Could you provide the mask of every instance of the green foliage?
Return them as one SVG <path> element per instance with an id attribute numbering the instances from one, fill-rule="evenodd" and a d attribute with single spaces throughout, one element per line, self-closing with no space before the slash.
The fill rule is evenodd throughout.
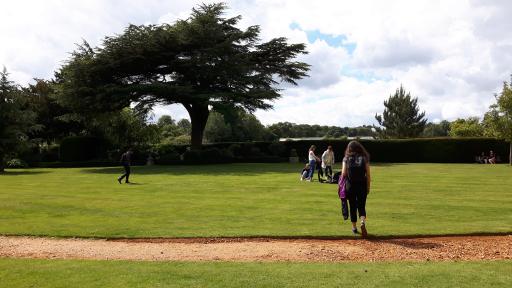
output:
<path id="1" fill-rule="evenodd" d="M 31 84 L 26 88 L 22 88 L 27 97 L 27 102 L 36 115 L 34 122 L 41 128 L 28 134 L 30 137 L 42 145 L 59 142 L 62 138 L 73 135 L 77 135 L 83 132 L 89 122 L 81 122 L 68 116 L 73 112 L 58 103 L 54 96 L 55 92 L 55 85 L 52 81 L 48 81 L 35 78 L 36 84 Z"/>
<path id="2" fill-rule="evenodd" d="M 203 149 L 195 149 L 187 150 L 183 155 L 185 165 L 186 164 L 207 164 L 224 163 L 228 163 L 232 162 L 234 157 L 231 151 L 227 149 L 220 149 L 216 147 L 206 147 Z"/>
<path id="3" fill-rule="evenodd" d="M 371 126 L 349 127 L 326 126 L 303 124 L 298 124 L 287 122 L 280 122 L 268 126 L 269 131 L 277 136 L 275 138 L 293 138 L 314 137 L 337 138 L 363 136 L 375 136 Z"/>
<path id="4" fill-rule="evenodd" d="M 509 152 L 510 163 L 512 166 L 512 88 L 510 83 L 505 82 L 502 90 L 500 94 L 496 95 L 496 103 L 490 106 L 490 111 L 487 112 L 484 117 L 484 125 L 486 128 L 486 133 L 489 135 L 503 139 L 504 139 L 510 143 Z"/>
<path id="5" fill-rule="evenodd" d="M 125 108 L 119 112 L 108 113 L 99 118 L 97 122 L 100 125 L 96 126 L 101 130 L 101 135 L 110 142 L 113 146 L 123 148 L 134 146 L 142 146 L 150 144 L 156 144 L 160 138 L 158 126 L 154 124 L 148 124 L 147 118 L 145 114 L 138 113 L 134 110 L 129 108 Z"/>
<path id="6" fill-rule="evenodd" d="M 207 142 L 215 143 L 216 142 L 224 142 L 232 140 L 232 128 L 230 124 L 226 122 L 222 114 L 215 112 L 211 112 L 205 127 L 204 135 Z"/>
<path id="7" fill-rule="evenodd" d="M 27 168 L 28 166 L 28 164 L 24 161 L 20 159 L 15 158 L 8 161 L 7 160 L 6 167 L 9 168 Z"/>
<path id="8" fill-rule="evenodd" d="M 22 149 L 27 147 L 29 143 L 28 133 L 36 130 L 40 127 L 34 124 L 35 114 L 27 103 L 27 97 L 17 85 L 8 79 L 8 74 L 5 66 L 3 70 L 0 74 L 0 172 L 3 172 L 6 157 L 11 156 Z"/>
<path id="9" fill-rule="evenodd" d="M 449 136 L 456 137 L 484 137 L 484 128 L 480 121 L 479 117 L 470 117 L 466 119 L 458 119 L 450 123 L 450 127 Z"/>
<path id="10" fill-rule="evenodd" d="M 419 138 L 417 139 L 360 140 L 370 154 L 372 162 L 389 162 L 394 163 L 399 162 L 403 163 L 406 162 L 415 163 L 419 162 L 434 163 L 475 163 L 475 157 L 485 151 L 493 150 L 503 161 L 507 161 L 508 146 L 506 142 L 492 138 Z M 306 140 L 299 141 L 288 141 L 282 142 L 290 149 L 296 149 L 301 159 L 306 161 L 308 152 L 310 145 L 316 145 L 318 153 L 325 151 L 326 147 L 332 144 L 337 163 L 342 160 L 344 151 L 350 140 L 324 140 L 320 141 Z"/>
<path id="11" fill-rule="evenodd" d="M 217 112 L 211 112 L 205 130 L 205 138 L 208 143 L 225 142 L 238 142 L 261 141 L 271 141 L 275 138 L 267 128 L 263 126 L 255 116 L 241 109 L 236 109 L 229 111 L 224 111 L 224 115 Z"/>
<path id="12" fill-rule="evenodd" d="M 382 115 L 375 115 L 375 117 L 381 127 L 375 127 L 381 138 L 411 138 L 418 137 L 423 131 L 427 122 L 425 118 L 425 112 L 419 112 L 419 108 L 417 103 L 418 99 L 411 97 L 410 92 L 406 92 L 402 85 L 395 92 L 395 94 L 390 96 L 388 100 L 384 102 L 385 109 Z"/>
<path id="13" fill-rule="evenodd" d="M 426 124 L 425 128 L 422 134 L 422 137 L 432 138 L 437 137 L 445 137 L 449 136 L 450 128 L 450 122 L 446 120 L 444 120 L 439 123 L 434 123 L 430 122 Z"/>
<path id="14" fill-rule="evenodd" d="M 268 149 L 271 155 L 282 157 L 288 157 L 289 155 L 287 148 L 285 145 L 279 142 L 273 142 L 268 145 Z"/>
<path id="15" fill-rule="evenodd" d="M 78 111 L 94 111 L 117 110 L 136 102 L 138 110 L 147 111 L 154 103 L 182 104 L 190 114 L 192 146 L 200 146 L 210 107 L 216 110 L 236 106 L 251 111 L 271 108 L 270 102 L 280 97 L 277 79 L 295 85 L 297 80 L 306 76 L 310 65 L 293 60 L 298 55 L 306 53 L 305 44 L 288 44 L 285 38 L 276 38 L 261 44 L 259 38 L 260 30 L 259 26 L 250 26 L 243 30 L 236 27 L 242 17 L 224 18 L 226 6 L 222 4 L 205 4 L 193 9 L 191 16 L 185 20 L 180 20 L 173 24 L 130 26 L 120 35 L 105 38 L 101 46 L 93 49 L 86 43 L 82 44 L 57 74 L 58 93 L 62 102 Z"/>
<path id="16" fill-rule="evenodd" d="M 122 167 L 61 169 L 33 169 L 10 171 L 0 177 L 0 235 L 27 235 L 101 237 L 190 237 L 243 236 L 351 236 L 350 223 L 342 221 L 335 185 L 298 182 L 302 164 L 234 164 L 187 166 L 134 166 L 132 181 L 143 185 L 119 185 L 114 181 L 122 172 Z M 451 164 L 397 164 L 379 165 L 372 162 L 372 189 L 367 204 L 369 227 L 372 234 L 379 236 L 465 234 L 482 232 L 495 233 L 512 232 L 512 179 L 508 165 Z M 341 165 L 337 164 L 334 169 L 339 171 Z"/>
<path id="17" fill-rule="evenodd" d="M 190 144 L 190 122 L 186 119 L 182 119 L 177 123 L 170 115 L 165 115 L 160 117 L 157 123 L 158 129 L 159 129 L 159 133 L 162 139 L 161 142 L 170 143 L 174 143 L 183 142 L 181 139 L 188 139 L 188 142 L 182 144 Z M 179 138 L 179 140 L 175 138 Z"/>
<path id="18" fill-rule="evenodd" d="M 91 136 L 71 136 L 63 139 L 60 145 L 60 149 L 59 154 L 60 161 L 67 162 L 82 161 L 86 161 L 95 159 L 104 158 L 106 153 L 106 144 L 104 139 L 99 138 Z"/>

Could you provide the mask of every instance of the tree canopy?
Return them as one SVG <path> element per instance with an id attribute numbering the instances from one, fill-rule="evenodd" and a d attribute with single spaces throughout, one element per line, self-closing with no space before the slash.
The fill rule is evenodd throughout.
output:
<path id="1" fill-rule="evenodd" d="M 418 99 L 411 97 L 410 92 L 406 92 L 402 85 L 401 85 L 389 99 L 383 103 L 385 107 L 382 115 L 375 115 L 375 118 L 381 127 L 375 127 L 381 138 L 409 138 L 418 137 L 423 131 L 427 122 L 425 116 L 425 112 L 419 112 Z"/>
<path id="2" fill-rule="evenodd" d="M 478 117 L 470 117 L 466 119 L 459 118 L 450 123 L 450 128 L 449 135 L 453 137 L 480 137 L 484 136 L 484 127 L 482 126 Z"/>
<path id="3" fill-rule="evenodd" d="M 56 74 L 56 80 L 59 85 L 57 92 L 62 103 L 80 110 L 93 112 L 119 110 L 134 103 L 139 111 L 148 111 L 154 104 L 182 104 L 190 114 L 192 146 L 201 146 L 204 131 L 210 111 L 215 110 L 222 111 L 239 107 L 251 112 L 257 109 L 268 109 L 272 107 L 271 102 L 280 97 L 279 82 L 284 81 L 296 85 L 296 81 L 307 76 L 308 64 L 294 60 L 298 55 L 307 53 L 304 44 L 288 44 L 286 38 L 276 38 L 262 44 L 259 38 L 260 30 L 259 26 L 251 26 L 245 29 L 236 28 L 241 16 L 229 18 L 223 17 L 227 6 L 221 4 L 203 4 L 192 10 L 191 16 L 187 19 L 178 21 L 173 24 L 128 26 L 122 34 L 105 38 L 101 46 L 93 48 L 86 42 L 79 46 L 68 61 Z"/>
<path id="4" fill-rule="evenodd" d="M 9 80 L 6 68 L 4 67 L 0 74 L 0 172 L 4 172 L 4 162 L 6 157 L 20 149 L 27 142 L 28 138 L 27 134 L 32 130 L 38 129 L 34 123 L 35 113 L 30 108 L 26 99 L 26 95 L 24 95 L 22 89 Z"/>
<path id="5" fill-rule="evenodd" d="M 490 136 L 501 138 L 509 142 L 510 143 L 509 158 L 510 163 L 512 166 L 512 86 L 512 80 L 511 83 L 504 82 L 502 90 L 499 94 L 495 95 L 496 99 L 496 103 L 490 106 L 490 110 L 484 115 L 484 125 L 486 128 L 486 133 Z"/>

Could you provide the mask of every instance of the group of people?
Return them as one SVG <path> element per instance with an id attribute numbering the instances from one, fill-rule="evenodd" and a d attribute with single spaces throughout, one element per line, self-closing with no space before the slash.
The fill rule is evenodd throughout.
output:
<path id="1" fill-rule="evenodd" d="M 485 152 L 482 152 L 481 155 L 476 157 L 476 162 L 483 164 L 497 164 L 495 163 L 499 162 L 499 157 L 492 151 L 494 150 L 490 150 L 489 155 L 486 155 Z"/>
<path id="2" fill-rule="evenodd" d="M 327 150 L 324 151 L 321 158 L 315 155 L 316 146 L 312 145 L 309 150 L 308 157 L 308 162 L 305 166 L 301 172 L 301 181 L 313 181 L 315 169 L 318 171 L 318 178 L 319 182 L 324 182 L 333 183 L 334 180 L 332 168 L 335 162 L 334 153 L 332 149 L 332 146 L 328 146 Z M 326 178 L 325 180 L 324 175 Z"/>
<path id="3" fill-rule="evenodd" d="M 334 153 L 331 145 L 325 150 L 320 159 L 315 153 L 316 148 L 313 144 L 308 151 L 308 162 L 301 172 L 301 180 L 312 181 L 317 164 L 320 164 L 319 179 L 320 183 L 320 170 L 323 170 L 327 178 L 327 183 L 338 183 L 338 194 L 341 201 L 341 206 L 343 218 L 347 220 L 350 213 L 350 220 L 352 224 L 352 232 L 355 234 L 360 234 L 357 227 L 358 215 L 360 220 L 361 236 L 367 237 L 366 220 L 366 200 L 370 190 L 371 177 L 370 177 L 369 154 L 363 146 L 357 141 L 351 141 L 347 146 L 344 155 L 341 172 L 332 175 L 332 167 L 335 162 Z M 339 175 L 339 179 L 337 179 L 336 175 Z"/>

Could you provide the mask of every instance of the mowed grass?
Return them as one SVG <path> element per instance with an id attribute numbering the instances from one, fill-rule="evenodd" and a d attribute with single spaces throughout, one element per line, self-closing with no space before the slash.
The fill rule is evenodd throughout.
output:
<path id="1" fill-rule="evenodd" d="M 0 234 L 96 237 L 200 237 L 225 236 L 351 236 L 350 223 L 342 221 L 336 185 L 302 182 L 298 181 L 301 165 L 283 163 L 279 164 L 231 164 L 223 165 L 134 167 L 132 178 L 135 185 L 119 185 L 116 180 L 122 168 L 35 169 L 11 170 L 0 176 Z M 377 164 L 372 166 L 373 184 L 367 207 L 369 233 L 379 236 L 432 235 L 512 232 L 512 168 L 506 165 L 448 164 Z"/>
<path id="2" fill-rule="evenodd" d="M 2 287 L 211 287 L 408 287 L 508 287 L 512 280 L 512 261 L 466 262 L 422 262 L 410 263 L 406 262 L 356 263 L 234 263 L 224 262 L 146 262 L 112 261 L 42 260 L 16 259 L 0 259 L 0 276 Z"/>

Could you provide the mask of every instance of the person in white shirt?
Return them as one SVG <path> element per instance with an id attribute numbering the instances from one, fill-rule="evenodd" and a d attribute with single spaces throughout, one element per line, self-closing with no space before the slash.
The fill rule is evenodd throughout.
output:
<path id="1" fill-rule="evenodd" d="M 309 150 L 308 157 L 310 169 L 307 177 L 306 180 L 310 182 L 312 181 L 314 173 L 314 170 L 316 166 L 316 161 L 321 161 L 315 154 L 314 152 L 316 148 L 316 146 L 314 145 L 312 145 Z"/>
<path id="2" fill-rule="evenodd" d="M 321 157 L 322 164 L 322 168 L 324 171 L 324 173 L 329 181 L 330 182 L 332 182 L 332 167 L 335 163 L 335 159 L 331 144 L 329 145 L 326 151 L 325 150 Z"/>

